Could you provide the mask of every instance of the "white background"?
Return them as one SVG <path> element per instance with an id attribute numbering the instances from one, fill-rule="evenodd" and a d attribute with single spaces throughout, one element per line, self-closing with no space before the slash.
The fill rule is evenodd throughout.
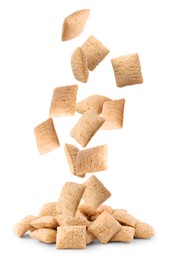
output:
<path id="1" fill-rule="evenodd" d="M 165 258 L 169 257 L 168 244 L 168 202 L 169 192 L 167 179 L 169 172 L 168 162 L 169 140 L 168 136 L 169 132 L 169 104 L 168 100 L 169 78 L 168 66 L 169 54 L 168 26 L 169 20 L 167 0 L 151 1 L 134 1 L 126 0 L 110 1 L 40 0 L 0 0 L 0 168 L 0 259 L 55 259 L 72 257 L 76 259 L 90 257 L 111 257 L 115 259 L 142 259 Z M 73 117 L 55 119 L 55 126 L 61 143 L 61 147 L 44 156 L 40 156 L 37 149 L 33 132 L 34 127 L 48 118 L 51 95 L 54 87 L 77 83 L 72 74 L 70 64 L 70 57 L 74 49 L 82 44 L 91 33 L 112 51 L 91 74 L 87 84 L 79 83 L 78 101 L 92 94 L 101 94 L 114 98 L 125 98 L 126 102 L 123 129 L 111 131 L 99 131 L 93 138 L 88 147 L 103 144 L 109 144 L 108 170 L 95 174 L 113 194 L 107 203 L 115 208 L 126 208 L 130 213 L 144 221 L 150 223 L 156 229 L 156 236 L 150 240 L 138 240 L 131 244 L 121 244 L 117 243 L 105 245 L 96 244 L 88 246 L 86 250 L 65 251 L 61 250 L 56 251 L 54 245 L 46 245 L 28 238 L 19 239 L 13 235 L 12 228 L 16 222 L 28 214 L 38 214 L 40 207 L 45 203 L 57 200 L 62 186 L 67 181 L 83 182 L 83 179 L 71 176 L 63 149 L 65 141 L 81 147 L 70 137 L 70 131 L 79 117 L 78 113 Z M 113 71 L 110 62 L 112 57 L 139 52 L 144 80 L 144 84 L 120 88 L 116 87 Z M 82 8 L 89 8 L 91 12 L 84 31 L 78 38 L 67 42 L 61 42 L 61 31 L 64 18 L 71 13 Z"/>

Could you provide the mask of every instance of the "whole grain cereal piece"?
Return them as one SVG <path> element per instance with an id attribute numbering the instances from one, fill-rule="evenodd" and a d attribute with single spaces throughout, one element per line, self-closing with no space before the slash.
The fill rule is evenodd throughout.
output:
<path id="1" fill-rule="evenodd" d="M 89 72 L 87 66 L 87 59 L 86 54 L 82 48 L 78 47 L 79 48 L 76 48 L 71 57 L 71 63 L 72 71 L 76 80 L 81 81 L 81 82 L 86 83 L 88 79 L 89 75 Z"/>
<path id="2" fill-rule="evenodd" d="M 145 239 L 150 238 L 155 235 L 153 234 L 155 233 L 153 227 L 152 227 L 148 224 L 147 223 L 137 222 L 135 228 L 135 232 L 134 237 L 137 238 L 141 238 Z"/>
<path id="3" fill-rule="evenodd" d="M 98 40 L 92 35 L 91 35 L 82 46 L 82 48 L 85 52 L 87 57 L 87 61 L 88 69 L 91 71 L 93 71 L 96 67 L 106 56 L 110 51 Z"/>
<path id="4" fill-rule="evenodd" d="M 95 147 L 92 148 L 79 151 L 78 155 L 77 155 L 76 174 L 78 177 L 87 173 L 91 173 L 101 171 L 103 171 L 107 169 L 107 145 L 103 145 Z"/>
<path id="5" fill-rule="evenodd" d="M 35 227 L 36 228 L 55 228 L 59 225 L 56 219 L 56 217 L 50 216 L 42 216 L 44 217 L 40 217 L 36 219 L 31 222 L 31 226 Z"/>
<path id="6" fill-rule="evenodd" d="M 132 85 L 139 84 L 143 83 L 143 79 L 141 71 L 141 67 L 138 54 L 134 54 L 118 57 L 111 60 L 113 68 L 117 86 L 119 87 L 123 87 L 128 85 Z"/>
<path id="7" fill-rule="evenodd" d="M 86 243 L 87 245 L 91 243 L 95 240 L 96 240 L 96 237 L 91 233 L 87 230 L 86 231 Z"/>
<path id="8" fill-rule="evenodd" d="M 89 9 L 85 9 L 74 12 L 67 17 L 65 18 L 62 29 L 62 41 L 67 41 L 72 39 L 78 36 L 83 32 L 85 24 L 86 24 L 90 11 Z"/>
<path id="9" fill-rule="evenodd" d="M 57 232 L 57 241 L 56 245 L 57 249 L 82 249 L 86 248 L 86 227 L 84 226 L 61 226 L 63 227 L 58 227 Z"/>
<path id="10" fill-rule="evenodd" d="M 56 239 L 57 231 L 55 229 L 49 228 L 41 228 L 39 229 L 38 229 L 30 233 L 29 236 L 33 238 L 34 239 L 38 240 L 42 242 L 51 244 L 52 243 L 56 243 Z"/>
<path id="11" fill-rule="evenodd" d="M 117 209 L 115 210 L 114 210 L 113 214 L 112 214 L 115 219 L 120 223 L 123 225 L 134 227 L 135 227 L 136 223 L 137 223 L 137 219 L 135 218 L 126 211 L 124 210 Z"/>
<path id="12" fill-rule="evenodd" d="M 83 204 L 80 205 L 79 208 L 78 208 L 81 213 L 89 217 L 96 215 L 100 214 L 99 213 L 99 211 L 88 204 L 83 203 Z"/>
<path id="13" fill-rule="evenodd" d="M 83 200 L 92 207 L 96 209 L 98 208 L 98 206 L 108 199 L 111 195 L 111 194 L 97 178 L 94 175 L 90 177 L 84 184 L 86 187 L 86 188 L 83 195 Z"/>
<path id="14" fill-rule="evenodd" d="M 102 125 L 101 129 L 106 130 L 116 129 L 124 127 L 123 126 L 123 119 L 124 111 L 125 99 L 120 99 L 118 100 L 108 101 L 103 104 L 103 106 L 102 115 L 105 120 L 104 124 Z"/>
<path id="15" fill-rule="evenodd" d="M 97 209 L 98 212 L 101 213 L 104 211 L 106 211 L 111 214 L 114 212 L 114 208 L 113 210 L 110 206 L 104 205 L 100 205 Z"/>
<path id="16" fill-rule="evenodd" d="M 46 216 L 56 216 L 57 214 L 56 208 L 57 202 L 50 202 L 52 203 L 47 203 L 42 206 L 40 211 L 39 213 L 39 217 Z"/>
<path id="17" fill-rule="evenodd" d="M 80 144 L 84 147 L 86 146 L 94 135 L 99 129 L 101 127 L 105 120 L 93 112 L 91 111 L 86 111 L 81 117 L 71 131 L 71 136 Z"/>
<path id="18" fill-rule="evenodd" d="M 59 226 L 83 226 L 87 227 L 91 224 L 87 219 L 87 218 L 80 216 L 70 217 L 69 215 L 68 217 L 62 214 L 61 214 L 57 216 L 56 217 L 57 221 L 59 224 Z"/>
<path id="19" fill-rule="evenodd" d="M 103 211 L 95 221 L 89 226 L 88 231 L 92 233 L 101 243 L 105 243 L 109 242 L 112 237 L 120 230 L 121 226 L 113 217 L 113 216 L 106 211 Z"/>
<path id="20" fill-rule="evenodd" d="M 117 242 L 124 242 L 129 243 L 133 241 L 135 230 L 134 228 L 127 226 L 121 226 L 121 229 L 112 237 L 110 241 Z"/>
<path id="21" fill-rule="evenodd" d="M 34 128 L 34 132 L 39 152 L 41 155 L 44 154 L 45 154 L 60 146 L 59 140 L 55 129 L 54 127 L 53 120 L 50 118 L 48 119 Z"/>
<path id="22" fill-rule="evenodd" d="M 65 153 L 69 166 L 71 172 L 75 175 L 76 175 L 76 169 L 77 155 L 79 151 L 79 149 L 73 145 L 69 144 L 65 144 L 65 145 L 64 149 Z"/>
<path id="23" fill-rule="evenodd" d="M 71 116 L 74 115 L 75 111 L 76 102 L 76 98 L 78 87 L 77 85 L 70 85 L 68 86 L 58 87 L 53 90 L 53 94 L 50 107 L 50 117 Z"/>
<path id="24" fill-rule="evenodd" d="M 76 103 L 76 112 L 83 114 L 84 113 L 89 110 L 94 112 L 95 113 L 99 115 L 102 111 L 103 105 L 106 101 L 110 101 L 111 99 L 107 97 L 99 95 L 92 95 L 88 97 L 83 100 L 79 101 L 81 102 Z"/>
<path id="25" fill-rule="evenodd" d="M 56 211 L 57 209 L 58 214 L 62 214 L 66 216 L 74 217 L 76 213 L 78 206 L 83 194 L 85 189 L 85 185 L 71 182 L 66 182 L 63 187 L 58 201 L 57 204 Z"/>
<path id="26" fill-rule="evenodd" d="M 13 233 L 17 236 L 22 237 L 31 227 L 31 223 L 35 218 L 36 220 L 36 217 L 32 215 L 29 215 L 25 217 L 16 224 L 13 229 Z"/>

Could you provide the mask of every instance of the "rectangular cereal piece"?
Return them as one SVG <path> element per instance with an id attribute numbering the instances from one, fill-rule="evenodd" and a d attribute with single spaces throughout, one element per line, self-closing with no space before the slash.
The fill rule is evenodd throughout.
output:
<path id="1" fill-rule="evenodd" d="M 137 219 L 135 218 L 126 211 L 125 210 L 117 209 L 115 210 L 114 210 L 113 214 L 112 214 L 115 219 L 122 224 L 128 226 L 135 227 L 136 223 L 137 223 Z"/>
<path id="2" fill-rule="evenodd" d="M 31 226 L 33 226 L 35 228 L 53 228 L 55 229 L 58 225 L 58 221 L 57 223 L 56 217 L 50 216 L 44 216 L 40 217 L 36 219 L 31 222 Z"/>
<path id="3" fill-rule="evenodd" d="M 71 144 L 65 144 L 65 145 L 64 149 L 65 153 L 69 166 L 70 170 L 72 173 L 72 174 L 76 175 L 76 169 L 77 157 L 79 150 L 78 148 Z"/>
<path id="4" fill-rule="evenodd" d="M 56 215 L 56 219 L 59 224 L 59 226 L 83 226 L 87 227 L 91 224 L 90 223 L 87 219 L 87 218 L 82 215 L 83 216 L 78 215 L 80 216 L 70 217 L 71 216 L 66 217 L 65 215 L 61 214 L 57 216 Z"/>
<path id="5" fill-rule="evenodd" d="M 17 236 L 22 237 L 31 227 L 31 223 L 35 218 L 36 220 L 36 217 L 32 215 L 29 215 L 27 216 L 22 219 L 14 226 L 13 233 Z"/>
<path id="6" fill-rule="evenodd" d="M 127 226 L 121 226 L 121 229 L 112 237 L 110 241 L 117 242 L 124 242 L 129 243 L 133 241 L 135 230 L 134 228 Z"/>
<path id="7" fill-rule="evenodd" d="M 30 233 L 29 236 L 33 238 L 34 239 L 38 240 L 42 242 L 50 244 L 55 243 L 56 243 L 56 241 L 57 231 L 55 229 L 49 228 L 40 228 Z"/>
<path id="8" fill-rule="evenodd" d="M 63 227 L 58 227 L 57 232 L 57 240 L 56 245 L 57 249 L 82 249 L 86 248 L 86 227 L 84 226 L 61 226 Z"/>
<path id="9" fill-rule="evenodd" d="M 139 221 L 136 224 L 135 228 L 135 232 L 134 237 L 136 238 L 147 239 L 152 237 L 152 235 L 153 237 L 155 233 L 153 227 L 146 223 L 143 223 Z"/>
<path id="10" fill-rule="evenodd" d="M 52 202 L 48 203 L 45 203 L 41 208 L 39 213 L 39 217 L 46 216 L 55 216 L 57 215 L 56 208 L 57 202 Z"/>
<path id="11" fill-rule="evenodd" d="M 89 111 L 86 111 L 81 117 L 71 131 L 71 136 L 80 144 L 84 147 L 86 146 L 94 135 L 99 129 L 101 127 L 105 120 L 93 112 Z"/>

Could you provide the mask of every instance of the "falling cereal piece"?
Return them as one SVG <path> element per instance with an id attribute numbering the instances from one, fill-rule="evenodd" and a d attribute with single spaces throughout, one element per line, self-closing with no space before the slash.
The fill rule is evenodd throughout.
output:
<path id="1" fill-rule="evenodd" d="M 78 148 L 73 145 L 69 144 L 65 144 L 65 145 L 64 149 L 65 153 L 69 166 L 70 170 L 72 173 L 72 174 L 76 175 L 76 169 L 77 157 L 79 150 Z"/>
<path id="2" fill-rule="evenodd" d="M 87 230 L 86 233 L 86 243 L 87 245 L 91 243 L 95 240 L 96 240 L 96 237 L 91 233 Z"/>
<path id="3" fill-rule="evenodd" d="M 102 115 L 105 120 L 104 124 L 102 125 L 101 129 L 106 130 L 116 129 L 124 127 L 123 126 L 123 117 L 124 111 L 125 99 L 120 99 L 118 100 L 108 101 L 103 104 L 103 106 Z"/>
<path id="4" fill-rule="evenodd" d="M 115 219 L 123 225 L 134 227 L 135 227 L 136 224 L 138 220 L 128 213 L 127 211 L 118 209 L 116 210 L 114 210 L 113 214 L 112 214 Z"/>
<path id="5" fill-rule="evenodd" d="M 110 51 L 98 40 L 92 35 L 91 35 L 82 46 L 82 48 L 85 52 L 87 57 L 87 61 L 88 69 L 91 71 L 93 71 L 96 67 L 106 56 Z"/>
<path id="6" fill-rule="evenodd" d="M 73 116 L 75 112 L 76 100 L 76 98 L 78 87 L 77 85 L 69 85 L 71 86 L 58 87 L 53 90 L 53 94 L 51 103 L 50 108 L 50 117 L 54 117 L 69 116 Z"/>
<path id="7" fill-rule="evenodd" d="M 81 117 L 71 131 L 71 136 L 80 144 L 84 147 L 86 146 L 94 135 L 99 129 L 101 127 L 105 120 L 93 112 L 89 111 L 86 111 Z"/>
<path id="8" fill-rule="evenodd" d="M 27 216 L 18 222 L 15 226 L 13 230 L 13 233 L 17 236 L 22 237 L 27 231 L 31 229 L 31 223 L 35 218 L 36 220 L 36 217 L 32 215 L 29 215 Z"/>
<path id="9" fill-rule="evenodd" d="M 143 79 L 141 71 L 141 67 L 138 54 L 133 54 L 124 56 L 114 58 L 111 60 L 113 68 L 117 86 L 119 87 L 123 87 L 125 86 L 139 84 L 143 83 Z"/>
<path id="10" fill-rule="evenodd" d="M 40 211 L 39 213 L 39 217 L 46 216 L 55 216 L 57 215 L 56 208 L 57 202 L 50 202 L 52 203 L 47 203 L 42 206 Z"/>
<path id="11" fill-rule="evenodd" d="M 56 217 L 50 216 L 45 216 L 38 218 L 34 220 L 31 222 L 31 226 L 32 226 L 39 229 L 40 228 L 56 228 L 58 225 L 58 221 L 57 223 Z"/>
<path id="12" fill-rule="evenodd" d="M 63 227 L 58 227 L 57 232 L 57 241 L 56 245 L 57 249 L 82 249 L 86 248 L 86 227 L 84 226 L 61 226 Z"/>
<path id="13" fill-rule="evenodd" d="M 135 232 L 134 237 L 137 238 L 141 238 L 145 239 L 150 238 L 153 236 L 154 236 L 154 231 L 153 226 L 152 228 L 149 224 L 145 223 L 140 222 L 136 223 L 135 230 Z"/>
<path id="14" fill-rule="evenodd" d="M 135 230 L 134 228 L 126 226 L 121 226 L 121 229 L 114 235 L 110 241 L 117 242 L 124 242 L 129 243 L 133 241 Z"/>
<path id="15" fill-rule="evenodd" d="M 34 239 L 38 240 L 42 242 L 50 244 L 52 243 L 56 243 L 56 239 L 57 231 L 55 229 L 47 228 L 41 228 L 39 229 L 38 229 L 30 233 L 29 236 L 33 238 Z"/>
<path id="16" fill-rule="evenodd" d="M 83 216 L 67 217 L 65 215 L 61 214 L 57 216 L 56 217 L 56 218 L 59 224 L 59 226 L 83 226 L 88 227 L 90 224 L 90 222 Z"/>
<path id="17" fill-rule="evenodd" d="M 82 9 L 84 10 L 80 10 L 73 13 L 67 17 L 65 18 L 62 29 L 62 41 L 67 41 L 72 39 L 78 36 L 83 32 L 85 24 L 86 24 L 90 11 L 89 9 Z"/>

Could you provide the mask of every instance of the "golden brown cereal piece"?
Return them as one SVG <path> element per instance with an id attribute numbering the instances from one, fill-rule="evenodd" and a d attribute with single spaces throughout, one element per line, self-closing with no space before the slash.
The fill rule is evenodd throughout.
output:
<path id="1" fill-rule="evenodd" d="M 78 36 L 83 32 L 85 24 L 86 24 L 90 11 L 89 9 L 85 9 L 74 12 L 67 17 L 65 18 L 62 29 L 62 41 L 67 41 L 72 39 Z"/>
<path id="2" fill-rule="evenodd" d="M 83 194 L 85 189 L 85 185 L 71 182 L 66 182 L 63 187 L 58 201 L 57 204 L 56 211 L 57 209 L 58 214 L 62 214 L 66 216 L 74 217 L 76 213 L 78 206 Z"/>
<path id="3" fill-rule="evenodd" d="M 46 216 L 55 216 L 57 215 L 56 208 L 57 202 L 50 202 L 52 203 L 47 203 L 43 205 L 39 213 L 39 217 Z"/>
<path id="4" fill-rule="evenodd" d="M 57 241 L 56 245 L 57 249 L 84 249 L 86 246 L 86 227 L 84 226 L 61 226 L 63 227 L 58 227 L 57 232 Z"/>
<path id="5" fill-rule="evenodd" d="M 53 120 L 50 118 L 48 119 L 34 128 L 34 132 L 39 152 L 41 155 L 49 152 L 56 148 L 58 148 L 60 145 L 58 137 L 56 131 L 54 127 Z"/>
<path id="6" fill-rule="evenodd" d="M 96 237 L 91 233 L 87 230 L 86 231 L 86 244 L 90 244 L 91 243 L 95 240 L 96 240 Z"/>
<path id="7" fill-rule="evenodd" d="M 29 236 L 33 238 L 34 239 L 38 240 L 45 243 L 56 243 L 56 239 L 57 231 L 55 229 L 49 228 L 41 228 L 39 229 L 38 229 L 30 233 Z"/>
<path id="8" fill-rule="evenodd" d="M 118 209 L 114 210 L 113 214 L 112 214 L 115 219 L 120 223 L 123 225 L 134 227 L 135 227 L 137 220 L 136 218 L 135 218 L 126 211 L 124 210 L 123 210 Z"/>
<path id="9" fill-rule="evenodd" d="M 102 125 L 101 129 L 106 130 L 116 129 L 124 127 L 123 126 L 123 121 L 124 109 L 125 99 L 119 99 L 121 100 L 117 100 L 109 101 L 105 102 L 103 105 L 102 115 L 105 120 L 104 124 Z"/>
<path id="10" fill-rule="evenodd" d="M 97 209 L 98 212 L 101 213 L 104 211 L 106 211 L 111 214 L 114 212 L 114 208 L 113 210 L 110 206 L 104 205 L 100 205 Z"/>
<path id="11" fill-rule="evenodd" d="M 90 219 L 91 221 L 95 221 L 98 217 L 100 214 L 99 212 L 99 214 L 91 216 Z"/>
<path id="12" fill-rule="evenodd" d="M 70 116 L 74 115 L 75 111 L 76 102 L 76 98 L 78 87 L 77 85 L 69 85 L 71 86 L 58 87 L 53 90 L 53 94 L 51 103 L 50 108 L 50 117 Z"/>
<path id="13" fill-rule="evenodd" d="M 85 52 L 87 57 L 87 61 L 88 69 L 91 71 L 93 71 L 96 67 L 106 56 L 110 51 L 98 40 L 92 35 L 91 35 L 82 46 L 82 48 Z"/>
<path id="14" fill-rule="evenodd" d="M 107 169 L 107 145 L 102 145 L 100 146 L 94 147 L 92 148 L 79 151 L 78 155 L 77 155 L 76 174 L 78 176 L 85 175 L 83 174 L 89 173 L 101 171 L 103 171 Z"/>
<path id="15" fill-rule="evenodd" d="M 111 194 L 97 178 L 94 175 L 90 177 L 84 184 L 86 187 L 86 188 L 83 195 L 83 200 L 92 207 L 96 209 L 98 208 L 98 206 L 108 199 L 111 195 Z"/>
<path id="16" fill-rule="evenodd" d="M 80 144 L 84 147 L 86 146 L 94 135 L 99 129 L 101 127 L 105 120 L 93 112 L 89 111 L 86 111 L 81 117 L 71 131 L 71 136 Z"/>
<path id="17" fill-rule="evenodd" d="M 103 211 L 95 221 L 89 226 L 88 231 L 92 233 L 101 243 L 106 243 L 120 230 L 121 226 L 113 217 L 113 216 L 106 211 Z"/>
<path id="18" fill-rule="evenodd" d="M 83 114 L 84 113 L 89 110 L 94 112 L 95 113 L 99 115 L 102 111 L 103 105 L 106 101 L 108 101 L 112 100 L 107 97 L 99 95 L 92 95 L 86 98 L 87 99 L 82 100 L 76 104 L 76 112 Z"/>
<path id="19" fill-rule="evenodd" d="M 67 217 L 62 214 L 61 214 L 56 217 L 57 221 L 59 224 L 59 226 L 83 226 L 88 227 L 90 224 L 90 222 L 83 216 Z"/>
<path id="20" fill-rule="evenodd" d="M 96 215 L 100 214 L 98 213 L 100 212 L 96 209 L 92 207 L 88 204 L 84 204 L 84 203 L 80 205 L 79 208 L 78 208 L 81 213 L 88 216 L 89 217 Z"/>
<path id="21" fill-rule="evenodd" d="M 71 172 L 75 175 L 76 175 L 76 167 L 77 159 L 77 155 L 79 151 L 79 149 L 73 145 L 69 144 L 65 144 L 65 145 L 64 149 L 65 153 L 69 166 Z M 82 176 L 83 177 L 86 175 Z"/>
<path id="22" fill-rule="evenodd" d="M 86 83 L 88 79 L 89 75 L 89 72 L 87 66 L 87 58 L 85 53 L 83 49 L 79 47 L 77 48 L 76 48 L 71 57 L 71 63 L 72 71 L 76 80 L 80 81 L 84 83 Z"/>
<path id="23" fill-rule="evenodd" d="M 136 223 L 135 230 L 135 232 L 134 237 L 137 238 L 152 238 L 150 237 L 154 236 L 154 231 L 153 226 L 152 228 L 149 224 L 145 223 L 140 222 Z"/>
<path id="24" fill-rule="evenodd" d="M 129 243 L 133 241 L 135 230 L 134 228 L 126 226 L 121 226 L 121 229 L 114 235 L 110 241 L 117 242 L 124 242 Z"/>
<path id="25" fill-rule="evenodd" d="M 44 216 L 39 218 L 38 218 L 34 220 L 31 222 L 31 226 L 35 227 L 36 228 L 56 228 L 58 225 L 58 221 L 57 223 L 56 217 L 50 216 Z"/>
<path id="26" fill-rule="evenodd" d="M 22 237 L 31 227 L 31 223 L 35 218 L 36 220 L 36 217 L 32 215 L 29 215 L 27 216 L 18 222 L 15 226 L 13 230 L 13 233 L 17 236 Z"/>
<path id="27" fill-rule="evenodd" d="M 128 85 L 132 85 L 139 84 L 143 83 L 143 78 L 142 76 L 140 63 L 138 54 L 132 54 L 130 55 L 123 56 L 115 58 L 114 58 L 111 60 L 113 68 L 117 86 L 119 87 L 123 87 Z"/>

